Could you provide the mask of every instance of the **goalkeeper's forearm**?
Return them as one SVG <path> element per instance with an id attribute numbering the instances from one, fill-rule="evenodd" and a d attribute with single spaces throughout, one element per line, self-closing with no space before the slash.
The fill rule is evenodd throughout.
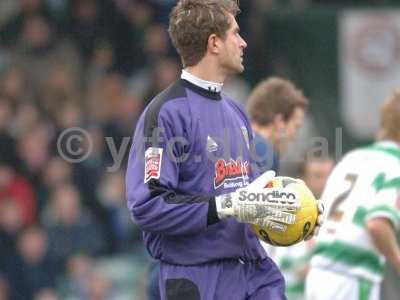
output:
<path id="1" fill-rule="evenodd" d="M 397 271 L 400 275 L 400 249 L 397 243 L 395 233 L 391 224 L 389 220 L 382 217 L 367 220 L 366 225 L 368 230 L 377 249 L 384 255 L 387 260 Z"/>

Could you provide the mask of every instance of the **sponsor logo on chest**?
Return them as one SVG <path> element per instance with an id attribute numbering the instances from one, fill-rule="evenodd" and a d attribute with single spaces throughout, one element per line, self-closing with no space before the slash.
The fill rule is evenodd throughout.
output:
<path id="1" fill-rule="evenodd" d="M 231 159 L 231 160 L 227 162 L 223 159 L 219 159 L 215 164 L 214 188 L 216 189 L 222 186 L 227 189 L 230 188 L 238 188 L 246 186 L 249 184 L 249 177 L 248 177 L 250 165 L 247 161 L 242 162 L 240 159 L 236 160 Z"/>

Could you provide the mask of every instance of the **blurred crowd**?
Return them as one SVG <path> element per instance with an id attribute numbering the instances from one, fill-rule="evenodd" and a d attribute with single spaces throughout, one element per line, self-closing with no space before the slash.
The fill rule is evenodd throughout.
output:
<path id="1" fill-rule="evenodd" d="M 119 149 L 125 137 L 131 137 L 137 119 L 149 99 L 176 78 L 180 69 L 176 56 L 172 53 L 165 27 L 169 10 L 174 1 L 97 1 L 93 0 L 63 1 L 26 0 L 14 1 L 1 0 L 0 25 L 0 299 L 24 299 L 54 299 L 58 297 L 76 299 L 112 299 L 113 291 L 109 281 L 96 271 L 96 260 L 123 254 L 140 255 L 142 246 L 140 233 L 130 219 L 124 196 L 124 163 L 116 170 L 108 172 L 106 168 L 114 163 L 104 137 L 112 137 L 115 149 Z M 59 156 L 57 139 L 64 130 L 72 127 L 79 127 L 88 131 L 93 148 L 86 160 L 77 163 L 70 163 Z"/>

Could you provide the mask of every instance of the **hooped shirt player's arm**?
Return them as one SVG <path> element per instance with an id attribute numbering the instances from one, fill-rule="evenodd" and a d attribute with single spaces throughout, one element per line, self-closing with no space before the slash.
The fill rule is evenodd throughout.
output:
<path id="1" fill-rule="evenodd" d="M 376 218 L 383 218 L 388 220 L 392 226 L 394 230 L 398 232 L 400 229 L 400 177 L 394 177 L 390 180 L 388 180 L 389 184 L 394 183 L 390 188 L 382 188 L 374 195 L 374 199 L 370 200 L 366 206 L 364 214 L 365 214 L 365 218 L 364 222 Z M 386 174 L 382 173 L 377 176 L 377 178 L 384 178 Z"/>
<path id="2" fill-rule="evenodd" d="M 185 106 L 175 106 L 174 104 L 178 99 L 161 94 L 161 96 L 150 104 L 138 122 L 129 158 L 126 181 L 126 185 L 129 209 L 133 218 L 143 231 L 172 235 L 179 235 L 195 233 L 206 229 L 208 225 L 218 222 L 214 198 L 205 194 L 191 195 L 184 193 L 179 193 L 180 169 L 180 161 L 185 159 L 190 153 L 193 136 L 191 132 L 191 122 L 188 111 L 182 111 Z"/>

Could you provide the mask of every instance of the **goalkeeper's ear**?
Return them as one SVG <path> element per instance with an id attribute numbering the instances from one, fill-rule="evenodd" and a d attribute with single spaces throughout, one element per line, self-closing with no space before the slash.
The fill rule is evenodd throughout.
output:
<path id="1" fill-rule="evenodd" d="M 275 177 L 276 174 L 275 171 L 271 170 L 265 172 L 255 179 L 251 184 L 252 188 L 254 187 L 256 189 L 261 189 L 265 188 L 267 184 L 271 179 Z"/>

